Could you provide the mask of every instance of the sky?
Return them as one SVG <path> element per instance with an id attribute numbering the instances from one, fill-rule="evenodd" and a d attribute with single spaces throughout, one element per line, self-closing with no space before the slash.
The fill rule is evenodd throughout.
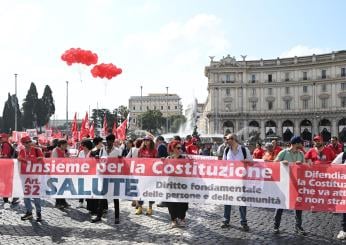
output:
<path id="1" fill-rule="evenodd" d="M 340 0 L 327 1 L 315 0 L 177 0 L 63 0 L 56 1 L 13 0 L 0 0 L 0 79 L 1 83 L 0 96 L 0 113 L 9 93 L 14 94 L 15 90 L 14 73 L 18 74 L 17 85 L 17 95 L 21 106 L 32 81 L 36 86 L 40 98 L 46 85 L 50 85 L 55 100 L 56 112 L 52 119 L 66 119 L 66 81 L 69 81 L 68 112 L 70 120 L 76 111 L 79 119 L 88 111 L 97 108 L 106 108 L 112 110 L 122 105 L 128 106 L 129 96 L 140 96 L 142 85 L 144 97 L 150 93 L 166 93 L 167 86 L 169 93 L 176 93 L 181 97 L 184 110 L 196 97 L 199 103 L 206 102 L 208 81 L 204 74 L 204 68 L 210 64 L 209 56 L 215 56 L 214 60 L 218 60 L 229 54 L 239 60 L 241 55 L 247 55 L 247 60 L 258 59 L 271 59 L 324 53 L 346 49 L 345 13 L 346 1 Z M 98 53 L 99 63 L 112 63 L 123 70 L 122 74 L 110 80 L 106 79 L 93 78 L 90 72 L 92 66 L 76 65 L 69 66 L 61 60 L 61 55 L 68 49 L 77 47 Z"/>

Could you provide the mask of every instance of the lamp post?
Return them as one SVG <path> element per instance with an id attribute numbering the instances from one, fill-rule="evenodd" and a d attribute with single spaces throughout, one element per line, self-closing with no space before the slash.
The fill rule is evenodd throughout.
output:
<path id="1" fill-rule="evenodd" d="M 166 95 L 166 133 L 168 133 L 168 119 L 169 121 L 168 114 L 168 88 L 169 88 L 167 85 L 166 90 L 167 94 Z"/>
<path id="2" fill-rule="evenodd" d="M 16 100 L 15 103 L 16 101 L 15 106 L 15 111 L 14 109 L 15 113 L 14 117 L 15 121 L 15 125 L 14 128 L 16 132 L 17 130 L 17 119 L 18 121 L 17 114 L 17 99 L 18 101 L 17 96 L 17 78 L 18 74 L 14 74 L 15 78 L 15 96 Z"/>
<path id="3" fill-rule="evenodd" d="M 141 92 L 140 107 L 140 111 L 142 111 L 142 94 L 143 86 L 140 86 Z M 139 114 L 140 118 L 140 129 L 142 129 L 142 120 L 141 113 Z"/>
<path id="4" fill-rule="evenodd" d="M 68 121 L 68 85 L 69 83 L 70 82 L 66 81 L 66 136 L 68 133 L 68 128 L 69 130 Z"/>

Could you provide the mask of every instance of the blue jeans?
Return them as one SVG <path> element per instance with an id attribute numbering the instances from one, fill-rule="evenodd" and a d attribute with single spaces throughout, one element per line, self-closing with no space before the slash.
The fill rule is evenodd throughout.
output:
<path id="1" fill-rule="evenodd" d="M 224 222 L 225 224 L 229 224 L 230 222 L 231 209 L 232 205 L 224 205 Z M 239 209 L 241 221 L 240 220 L 241 225 L 247 225 L 246 213 L 247 209 L 246 206 L 239 206 Z"/>
<path id="2" fill-rule="evenodd" d="M 25 207 L 27 211 L 27 212 L 32 213 L 32 209 L 31 198 L 24 198 L 24 201 Z M 41 199 L 39 198 L 33 198 L 35 207 L 36 209 L 36 213 L 40 213 L 41 211 Z"/>

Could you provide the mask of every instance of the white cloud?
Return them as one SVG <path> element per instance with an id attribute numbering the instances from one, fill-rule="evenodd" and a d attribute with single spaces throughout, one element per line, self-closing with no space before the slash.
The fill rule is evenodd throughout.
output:
<path id="1" fill-rule="evenodd" d="M 288 57 L 301 56 L 308 56 L 314 54 L 321 54 L 331 52 L 331 50 L 329 49 L 327 49 L 313 48 L 299 44 L 286 51 L 282 53 L 279 57 L 284 58 Z"/>

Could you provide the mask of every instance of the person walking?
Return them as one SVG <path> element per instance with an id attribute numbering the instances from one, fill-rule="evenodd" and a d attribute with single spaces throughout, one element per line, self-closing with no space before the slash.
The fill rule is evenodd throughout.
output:
<path id="1" fill-rule="evenodd" d="M 243 146 L 239 144 L 239 139 L 238 141 L 237 135 L 232 133 L 233 134 L 229 134 L 225 137 L 226 143 L 227 141 L 227 146 L 224 151 L 223 158 L 223 160 L 233 160 L 244 161 L 245 164 L 247 160 L 248 161 L 253 161 L 252 156 L 248 148 Z M 244 231 L 249 231 L 249 228 L 246 217 L 247 207 L 245 206 L 240 206 L 239 208 L 241 220 L 241 225 Z M 221 226 L 221 228 L 227 228 L 229 227 L 231 211 L 231 205 L 224 205 L 224 220 Z"/>

